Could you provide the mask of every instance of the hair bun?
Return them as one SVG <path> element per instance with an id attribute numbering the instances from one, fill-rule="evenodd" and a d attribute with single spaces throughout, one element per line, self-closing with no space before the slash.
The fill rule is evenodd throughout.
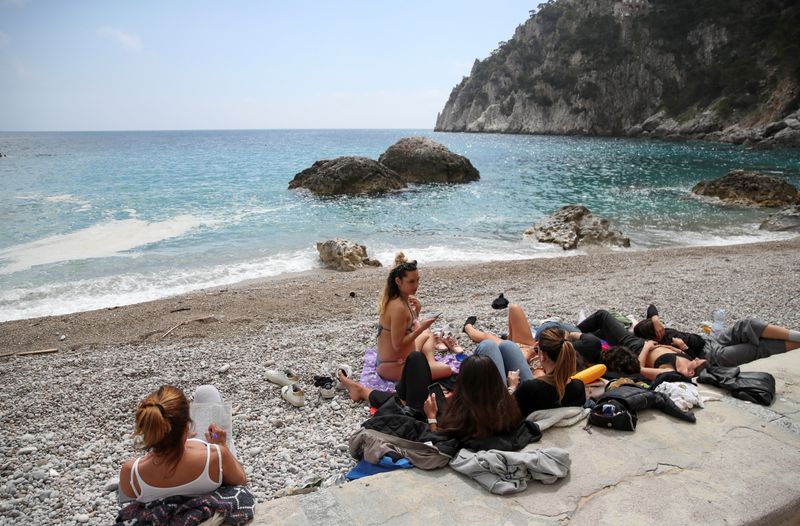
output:
<path id="1" fill-rule="evenodd" d="M 407 262 L 408 260 L 406 256 L 403 251 L 400 251 L 396 253 L 394 261 L 394 266 L 398 266 L 399 265 Z"/>

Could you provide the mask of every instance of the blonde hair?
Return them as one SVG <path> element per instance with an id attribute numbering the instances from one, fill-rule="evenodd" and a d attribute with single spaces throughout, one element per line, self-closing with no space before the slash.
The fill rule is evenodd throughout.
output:
<path id="1" fill-rule="evenodd" d="M 388 276 L 384 289 L 379 299 L 378 306 L 378 314 L 380 315 L 384 313 L 389 302 L 393 299 L 400 296 L 399 287 L 395 280 L 398 277 L 402 279 L 409 271 L 416 271 L 416 261 L 408 261 L 406 256 L 402 251 L 398 251 L 395 256 L 394 265 Z"/>
<path id="2" fill-rule="evenodd" d="M 133 436 L 144 449 L 151 450 L 156 454 L 165 458 L 168 464 L 176 465 L 183 454 L 184 446 L 184 433 L 190 420 L 189 402 L 183 392 L 174 386 L 164 385 L 157 390 L 151 393 L 139 404 L 136 413 L 135 427 Z"/>
<path id="3" fill-rule="evenodd" d="M 539 347 L 555 365 L 553 371 L 545 376 L 543 379 L 555 387 L 558 393 L 559 400 L 563 399 L 566 386 L 570 381 L 570 377 L 575 373 L 576 365 L 576 352 L 571 342 L 567 340 L 567 335 L 566 331 L 556 328 L 551 328 L 542 332 L 539 338 Z"/>

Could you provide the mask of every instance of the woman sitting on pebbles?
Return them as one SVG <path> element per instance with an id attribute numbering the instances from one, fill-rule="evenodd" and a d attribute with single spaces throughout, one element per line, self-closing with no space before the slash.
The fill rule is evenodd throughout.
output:
<path id="1" fill-rule="evenodd" d="M 207 494 L 215 490 L 221 485 L 245 485 L 248 479 L 241 465 L 227 447 L 227 436 L 224 430 L 211 422 L 205 434 L 205 441 L 189 437 L 192 422 L 190 418 L 190 404 L 182 391 L 176 387 L 164 385 L 144 399 L 137 408 L 134 437 L 140 437 L 141 445 L 149 451 L 145 456 L 125 462 L 120 471 L 119 490 L 127 499 L 145 503 L 177 495 L 192 496 Z M 200 386 L 193 397 L 196 403 L 222 403 L 220 393 L 212 386 Z"/>
<path id="2" fill-rule="evenodd" d="M 429 329 L 437 317 L 419 321 L 418 317 L 421 310 L 421 304 L 415 295 L 419 286 L 419 274 L 416 261 L 406 261 L 405 255 L 401 252 L 395 257 L 395 265 L 389 274 L 379 305 L 378 345 L 376 367 L 377 373 L 383 378 L 390 381 L 399 381 L 404 363 L 410 354 L 416 351 L 422 352 L 428 361 L 434 381 L 450 376 L 453 370 L 447 365 L 435 361 L 435 344 L 433 335 Z"/>

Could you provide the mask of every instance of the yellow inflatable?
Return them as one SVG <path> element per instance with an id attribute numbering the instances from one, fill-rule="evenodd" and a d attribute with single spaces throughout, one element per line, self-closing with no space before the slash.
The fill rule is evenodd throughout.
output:
<path id="1" fill-rule="evenodd" d="M 606 373 L 607 369 L 605 365 L 601 364 L 597 364 L 581 371 L 572 376 L 571 378 L 580 380 L 586 385 L 587 385 L 599 379 Z"/>

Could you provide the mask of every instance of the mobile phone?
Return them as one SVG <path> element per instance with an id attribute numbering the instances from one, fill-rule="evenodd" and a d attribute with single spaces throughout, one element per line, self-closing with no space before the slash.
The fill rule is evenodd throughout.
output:
<path id="1" fill-rule="evenodd" d="M 438 414 L 441 415 L 446 403 L 446 398 L 445 398 L 442 386 L 440 383 L 436 382 L 428 386 L 428 391 L 430 394 L 434 394 L 435 398 L 436 398 Z"/>

